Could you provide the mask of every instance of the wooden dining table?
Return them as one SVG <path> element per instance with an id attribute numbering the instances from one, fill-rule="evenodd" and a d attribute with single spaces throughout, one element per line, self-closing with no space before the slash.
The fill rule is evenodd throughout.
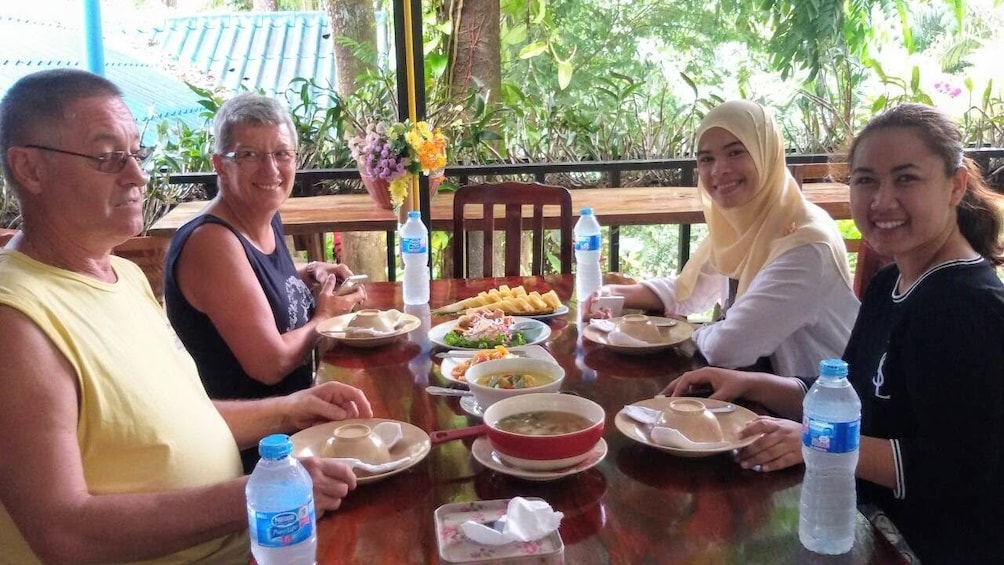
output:
<path id="1" fill-rule="evenodd" d="M 461 428 L 481 422 L 461 408 L 456 398 L 429 395 L 426 386 L 451 384 L 440 374 L 438 353 L 445 350 L 429 340 L 429 329 L 454 318 L 429 314 L 429 307 L 433 309 L 503 284 L 543 293 L 552 289 L 569 308 L 568 314 L 546 320 L 552 332 L 543 345 L 566 371 L 561 390 L 599 402 L 606 412 L 604 438 L 609 450 L 603 461 L 588 470 L 552 481 L 529 481 L 487 468 L 472 457 L 471 438 L 439 443 L 417 464 L 398 474 L 357 486 L 338 509 L 318 520 L 318 564 L 419 564 L 440 562 L 434 518 L 437 508 L 447 504 L 510 499 L 517 496 L 541 498 L 564 515 L 559 528 L 564 553 L 542 561 L 577 564 L 704 563 L 830 563 L 877 564 L 905 562 L 891 544 L 860 513 L 857 517 L 856 538 L 851 553 L 833 558 L 816 555 L 802 548 L 798 540 L 798 506 L 803 470 L 801 466 L 766 474 L 740 468 L 727 453 L 700 458 L 677 457 L 627 437 L 614 426 L 614 417 L 623 406 L 657 395 L 674 377 L 701 364 L 699 356 L 686 355 L 686 346 L 643 356 L 624 355 L 582 338 L 572 296 L 574 275 L 432 281 L 430 306 L 404 306 L 399 283 L 368 283 L 366 308 L 401 309 L 422 319 L 421 327 L 390 343 L 374 348 L 351 347 L 339 342 L 328 343 L 317 370 L 317 381 L 337 380 L 361 388 L 371 402 L 375 417 L 407 422 L 428 432 Z M 612 274 L 606 281 L 624 282 Z"/>

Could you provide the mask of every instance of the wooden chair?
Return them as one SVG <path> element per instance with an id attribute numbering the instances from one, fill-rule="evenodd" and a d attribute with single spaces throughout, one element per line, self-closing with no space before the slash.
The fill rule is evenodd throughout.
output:
<path id="1" fill-rule="evenodd" d="M 848 163 L 844 162 L 827 162 L 825 163 L 807 163 L 791 164 L 787 167 L 798 184 L 801 187 L 804 182 L 845 182 L 848 175 Z"/>
<path id="2" fill-rule="evenodd" d="M 461 187 L 454 194 L 453 215 L 453 261 L 455 277 L 468 277 L 470 271 L 467 259 L 468 233 L 472 231 L 484 232 L 483 272 L 485 277 L 493 275 L 493 262 L 495 255 L 492 237 L 497 228 L 505 232 L 504 276 L 520 276 L 521 244 L 526 221 L 532 234 L 531 263 L 531 275 L 543 275 L 544 249 L 544 227 L 543 206 L 560 206 L 559 234 L 560 238 L 559 255 L 561 273 L 572 273 L 573 223 L 571 196 L 566 188 L 536 183 L 505 182 L 495 184 L 470 185 Z M 480 215 L 467 216 L 464 211 L 466 206 L 481 207 Z M 505 205 L 505 215 L 496 220 L 495 205 Z M 523 207 L 532 207 L 532 215 L 523 216 Z"/>
<path id="3" fill-rule="evenodd" d="M 882 268 L 892 262 L 893 258 L 877 253 L 866 241 L 861 240 L 858 246 L 857 253 L 857 260 L 854 277 L 853 286 L 854 293 L 860 299 L 874 274 Z"/>

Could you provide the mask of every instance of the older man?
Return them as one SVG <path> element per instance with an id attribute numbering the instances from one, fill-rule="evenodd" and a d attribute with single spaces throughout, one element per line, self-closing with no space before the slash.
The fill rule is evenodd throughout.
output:
<path id="1" fill-rule="evenodd" d="M 333 383 L 277 398 L 243 402 L 209 400 L 191 359 L 178 342 L 137 266 L 110 254 L 112 249 L 142 229 L 141 203 L 147 176 L 140 166 L 147 155 L 119 89 L 105 79 L 82 71 L 62 69 L 31 74 L 15 83 L 0 104 L 0 152 L 6 177 L 22 205 L 22 230 L 0 254 L 0 408 L 0 561 L 118 562 L 127 561 L 246 563 L 248 558 L 244 486 L 238 450 L 271 433 L 295 431 L 322 421 L 372 415 L 368 401 L 358 389 Z M 329 460 L 310 458 L 303 462 L 313 478 L 317 512 L 335 509 L 356 481 L 350 469 Z"/>

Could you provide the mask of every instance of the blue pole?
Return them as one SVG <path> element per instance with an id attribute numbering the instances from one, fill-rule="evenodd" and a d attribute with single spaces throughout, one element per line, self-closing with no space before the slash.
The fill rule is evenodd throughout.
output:
<path id="1" fill-rule="evenodd" d="M 103 45 L 100 5 L 100 0 L 84 0 L 84 44 L 86 59 L 86 70 L 103 76 L 105 68 Z"/>

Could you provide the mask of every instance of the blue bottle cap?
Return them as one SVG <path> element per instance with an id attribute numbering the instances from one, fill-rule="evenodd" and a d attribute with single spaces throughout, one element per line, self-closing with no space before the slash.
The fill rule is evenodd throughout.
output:
<path id="1" fill-rule="evenodd" d="M 416 210 L 412 210 L 408 212 L 408 218 L 420 218 L 421 216 L 420 211 Z"/>
<path id="2" fill-rule="evenodd" d="M 848 374 L 848 367 L 847 363 L 840 359 L 823 359 L 819 365 L 819 375 L 823 377 L 846 377 Z"/>
<path id="3" fill-rule="evenodd" d="M 292 443 L 290 437 L 284 434 L 273 434 L 261 439 L 259 443 L 259 453 L 262 458 L 269 459 L 281 459 L 289 455 L 292 450 Z"/>
<path id="4" fill-rule="evenodd" d="M 590 207 L 585 207 L 580 210 L 580 214 L 583 215 L 593 215 L 593 209 Z"/>

